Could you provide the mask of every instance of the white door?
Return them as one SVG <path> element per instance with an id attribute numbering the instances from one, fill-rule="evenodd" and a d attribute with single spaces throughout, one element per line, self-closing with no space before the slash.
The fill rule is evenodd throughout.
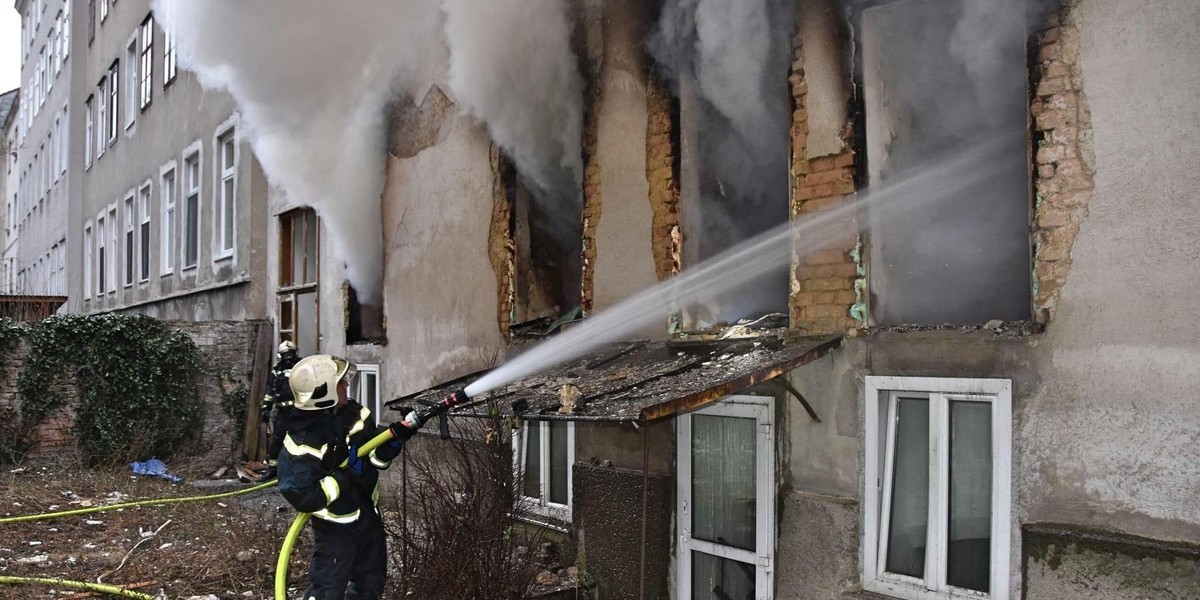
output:
<path id="1" fill-rule="evenodd" d="M 677 559 L 681 600 L 769 600 L 773 597 L 774 511 L 774 487 L 773 398 L 752 396 L 731 396 L 708 408 L 681 416 L 678 422 L 678 525 L 679 539 Z"/>

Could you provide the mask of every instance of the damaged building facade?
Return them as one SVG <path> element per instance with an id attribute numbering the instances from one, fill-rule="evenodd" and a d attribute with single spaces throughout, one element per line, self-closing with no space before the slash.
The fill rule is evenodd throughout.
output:
<path id="1" fill-rule="evenodd" d="M 322 237 L 318 215 L 273 197 L 267 254 L 278 334 L 311 350 L 344 354 L 363 368 L 359 398 L 382 410 L 381 399 L 437 392 L 522 351 L 521 341 L 572 328 L 733 245 L 782 224 L 827 214 L 819 231 L 799 230 L 788 265 L 758 282 L 687 304 L 626 340 L 490 393 L 505 409 L 520 405 L 517 461 L 529 468 L 530 519 L 559 528 L 571 561 L 590 574 L 600 598 L 1193 598 L 1200 595 L 1200 470 L 1195 459 L 1200 409 L 1189 393 L 1200 370 L 1193 293 L 1198 280 L 1195 196 L 1200 79 L 1183 76 L 1200 57 L 1196 5 L 1180 0 L 1134 8 L 1116 0 L 1071 0 L 999 23 L 975 4 L 936 0 L 766 2 L 783 42 L 767 41 L 760 112 L 739 113 L 704 75 L 704 61 L 669 63 L 657 25 L 670 4 L 612 0 L 574 6 L 574 45 L 583 79 L 582 174 L 577 241 L 548 240 L 547 216 L 506 155 L 435 76 L 418 100 L 390 108 L 386 184 L 379 210 L 384 243 L 383 307 L 361 305 Z M 945 205 L 880 193 L 918 184 L 949 187 Z M 776 328 L 720 330 L 722 323 L 783 312 Z M 982 140 L 986 161 L 961 163 L 963 143 Z M 727 147 L 742 125 L 739 114 L 765 135 Z M 569 382 L 582 396 L 564 413 L 558 392 Z"/>

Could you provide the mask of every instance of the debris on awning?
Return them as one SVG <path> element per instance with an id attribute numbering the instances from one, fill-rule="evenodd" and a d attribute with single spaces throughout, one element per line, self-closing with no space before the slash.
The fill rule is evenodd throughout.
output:
<path id="1" fill-rule="evenodd" d="M 618 421 L 651 421 L 706 406 L 725 396 L 772 379 L 823 356 L 841 344 L 841 336 L 801 336 L 785 329 L 748 336 L 695 335 L 671 340 L 625 342 L 604 346 L 559 366 L 481 395 L 452 414 L 481 417 L 495 414 L 495 410 L 533 420 Z M 389 407 L 410 406 L 438 399 L 455 389 L 461 389 L 485 374 L 481 371 L 387 403 Z"/>

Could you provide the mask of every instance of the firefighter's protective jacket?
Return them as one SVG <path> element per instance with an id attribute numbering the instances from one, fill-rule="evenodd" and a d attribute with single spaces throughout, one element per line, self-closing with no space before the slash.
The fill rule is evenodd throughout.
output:
<path id="1" fill-rule="evenodd" d="M 357 448 L 383 431 L 375 422 L 370 410 L 350 400 L 343 408 L 320 411 L 293 411 L 287 420 L 283 454 L 279 456 L 278 469 L 279 490 L 291 505 L 299 511 L 312 513 L 313 517 L 337 523 L 352 523 L 358 519 L 362 510 L 374 510 L 378 497 L 378 469 L 386 469 L 401 450 L 402 441 L 397 440 L 374 449 L 364 460 L 363 475 L 357 476 L 348 469 L 339 467 L 347 458 L 351 447 Z"/>
<path id="2" fill-rule="evenodd" d="M 291 370 L 300 359 L 294 352 L 288 356 L 280 358 L 271 369 L 268 375 L 266 390 L 262 403 L 262 410 L 269 410 L 274 406 L 278 408 L 289 407 L 293 404 L 293 394 L 288 380 Z"/>

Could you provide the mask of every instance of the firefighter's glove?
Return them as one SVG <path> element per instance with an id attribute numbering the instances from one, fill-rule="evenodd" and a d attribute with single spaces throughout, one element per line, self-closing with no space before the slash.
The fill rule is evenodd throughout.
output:
<path id="1" fill-rule="evenodd" d="M 260 414 L 260 423 L 269 423 L 270 419 L 271 412 L 270 408 L 263 408 Z"/>
<path id="2" fill-rule="evenodd" d="M 355 446 L 350 446 L 346 469 L 353 473 L 357 477 L 361 477 L 364 475 L 366 467 L 366 461 L 358 455 L 358 448 Z"/>

